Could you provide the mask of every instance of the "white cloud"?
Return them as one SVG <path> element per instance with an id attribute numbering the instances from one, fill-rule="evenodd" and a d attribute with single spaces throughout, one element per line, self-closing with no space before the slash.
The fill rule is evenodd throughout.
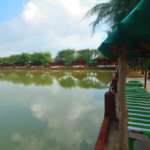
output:
<path id="1" fill-rule="evenodd" d="M 0 23 L 0 36 L 1 34 L 0 43 L 0 55 L 9 55 L 9 54 L 25 52 L 40 51 L 50 50 L 51 54 L 56 54 L 60 49 L 69 48 L 83 49 L 84 48 L 96 48 L 105 37 L 106 36 L 105 31 L 106 27 L 103 25 L 100 31 L 93 36 L 91 36 L 91 27 L 89 27 L 90 19 L 81 20 L 86 12 L 93 4 L 89 3 L 91 1 L 79 0 L 54 0 L 56 1 L 48 0 L 29 0 L 20 14 L 20 15 L 13 19 L 3 23 Z"/>
<path id="2" fill-rule="evenodd" d="M 82 6 L 80 0 L 60 0 L 61 2 L 70 14 L 74 16 L 79 16 L 84 15 L 85 11 L 85 7 Z"/>
<path id="3" fill-rule="evenodd" d="M 45 14 L 39 9 L 41 8 L 37 6 L 36 3 L 35 3 L 31 1 L 29 1 L 26 6 L 24 12 L 23 10 L 22 16 L 25 22 L 30 24 L 31 23 L 35 24 L 40 23 L 46 20 L 47 18 Z"/>

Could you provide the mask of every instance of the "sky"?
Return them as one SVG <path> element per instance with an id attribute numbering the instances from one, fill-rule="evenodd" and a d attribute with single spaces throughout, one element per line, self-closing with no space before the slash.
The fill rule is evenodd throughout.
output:
<path id="1" fill-rule="evenodd" d="M 106 25 L 104 24 L 99 25 L 94 35 L 92 35 L 92 27 L 88 25 L 90 24 L 93 18 L 87 18 L 83 19 L 87 11 L 98 2 L 102 2 L 105 0 L 44 0 L 0 0 L 0 56 L 7 56 L 12 54 L 16 54 L 24 52 L 50 52 L 54 57 L 58 52 L 59 50 L 64 49 L 70 48 L 78 50 L 88 48 L 97 48 L 100 44 L 106 37 L 106 33 L 107 29 Z"/>

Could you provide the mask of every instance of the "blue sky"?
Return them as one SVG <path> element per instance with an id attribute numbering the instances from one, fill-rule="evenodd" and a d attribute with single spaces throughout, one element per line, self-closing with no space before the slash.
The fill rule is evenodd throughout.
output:
<path id="1" fill-rule="evenodd" d="M 91 27 L 89 26 L 91 19 L 82 20 L 86 12 L 97 2 L 101 1 L 99 0 L 39 0 L 0 0 L 0 56 L 4 56 L 12 54 L 21 53 L 23 52 L 48 51 L 52 53 L 52 55 L 56 55 L 59 50 L 67 48 L 74 48 L 78 50 L 86 48 L 97 48 L 99 45 L 106 37 L 107 26 L 103 24 L 99 25 L 97 32 L 91 37 Z M 105 0 L 101 0 L 102 2 Z"/>
<path id="2" fill-rule="evenodd" d="M 27 1 L 28 0 L 0 0 L 0 22 L 6 21 L 12 18 L 13 17 L 18 15 L 22 10 L 24 5 Z"/>

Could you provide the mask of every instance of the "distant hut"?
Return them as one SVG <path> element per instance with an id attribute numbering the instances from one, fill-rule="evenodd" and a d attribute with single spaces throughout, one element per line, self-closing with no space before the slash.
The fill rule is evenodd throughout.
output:
<path id="1" fill-rule="evenodd" d="M 60 59 L 56 59 L 55 61 L 50 64 L 50 67 L 61 67 L 65 66 L 65 62 L 64 61 Z"/>
<path id="2" fill-rule="evenodd" d="M 106 58 L 101 59 L 103 58 L 98 58 L 97 57 L 96 62 L 97 65 L 110 66 L 114 65 L 115 67 L 117 65 L 117 61 L 108 59 Z"/>
<path id="3" fill-rule="evenodd" d="M 72 64 L 73 68 L 82 68 L 86 66 L 86 61 L 82 59 L 76 59 L 75 62 L 74 60 Z"/>

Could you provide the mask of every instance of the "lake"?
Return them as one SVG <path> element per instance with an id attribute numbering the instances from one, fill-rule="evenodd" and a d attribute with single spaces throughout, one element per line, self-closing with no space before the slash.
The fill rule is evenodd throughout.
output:
<path id="1" fill-rule="evenodd" d="M 95 143 L 98 135 L 100 126 L 103 118 L 104 108 L 104 94 L 112 77 L 112 72 L 108 71 L 92 70 L 70 71 L 69 70 L 63 71 L 55 70 L 57 71 L 13 71 L 0 71 L 0 149 L 3 150 L 94 150 Z"/>

